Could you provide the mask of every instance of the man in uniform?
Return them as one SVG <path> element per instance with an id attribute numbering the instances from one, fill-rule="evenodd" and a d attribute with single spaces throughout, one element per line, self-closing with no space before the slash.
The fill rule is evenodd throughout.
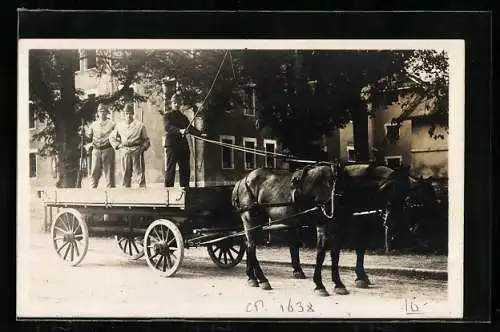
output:
<path id="1" fill-rule="evenodd" d="M 109 188 L 115 187 L 115 179 L 114 175 L 115 167 L 115 152 L 109 141 L 109 136 L 115 128 L 115 124 L 112 120 L 108 118 L 109 114 L 108 108 L 104 104 L 99 104 L 98 109 L 98 119 L 91 124 L 90 127 L 89 137 L 92 142 L 87 145 L 87 149 L 91 154 L 91 170 L 90 183 L 92 188 L 97 188 L 101 175 L 103 172 L 106 182 L 106 187 Z"/>
<path id="2" fill-rule="evenodd" d="M 123 187 L 131 187 L 132 174 L 134 174 L 139 187 L 146 187 L 145 175 L 144 152 L 150 148 L 150 141 L 144 124 L 140 121 L 134 119 L 134 109 L 132 105 L 127 104 L 122 111 L 123 121 L 117 124 L 114 131 L 110 135 L 109 141 L 114 148 L 121 151 L 121 158 L 123 182 L 122 183 Z"/>
<path id="3" fill-rule="evenodd" d="M 189 187 L 190 171 L 190 151 L 187 139 L 185 135 L 187 134 L 186 129 L 189 126 L 188 132 L 197 135 L 202 134 L 199 130 L 190 125 L 188 118 L 180 111 L 181 102 L 181 98 L 179 94 L 174 94 L 171 98 L 171 108 L 164 116 L 164 125 L 166 134 L 164 144 L 166 160 L 165 171 L 165 187 L 172 187 L 174 184 L 176 163 L 179 165 L 179 183 L 181 187 Z"/>

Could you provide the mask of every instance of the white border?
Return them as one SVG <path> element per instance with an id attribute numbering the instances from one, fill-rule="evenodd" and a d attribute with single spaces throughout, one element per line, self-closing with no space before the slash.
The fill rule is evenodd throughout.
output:
<path id="1" fill-rule="evenodd" d="M 29 170 L 28 155 L 25 150 L 29 148 L 28 114 L 27 109 L 29 81 L 28 76 L 28 49 L 80 49 L 84 48 L 101 49 L 113 48 L 158 49 L 162 48 L 169 49 L 299 49 L 359 50 L 434 49 L 447 51 L 449 58 L 450 81 L 449 120 L 450 129 L 449 134 L 449 203 L 448 282 L 449 318 L 459 318 L 463 317 L 463 285 L 464 179 L 464 144 L 465 134 L 464 130 L 465 62 L 465 44 L 463 40 L 442 40 L 438 39 L 428 40 L 326 40 L 322 39 L 312 40 L 236 40 L 187 39 L 161 40 L 134 39 L 133 43 L 126 39 L 20 39 L 18 45 L 18 136 L 17 193 L 30 193 L 29 179 L 27 175 Z M 17 199 L 17 267 L 17 308 L 19 314 L 20 304 L 25 304 L 29 290 L 29 273 L 27 265 L 19 263 L 29 260 L 25 257 L 28 253 L 29 223 L 20 222 L 29 218 L 29 211 L 23 204 L 23 200 Z"/>

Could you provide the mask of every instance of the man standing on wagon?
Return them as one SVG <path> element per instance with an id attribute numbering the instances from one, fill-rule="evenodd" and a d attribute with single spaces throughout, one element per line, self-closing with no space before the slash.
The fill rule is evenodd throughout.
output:
<path id="1" fill-rule="evenodd" d="M 131 187 L 132 174 L 134 174 L 139 187 L 146 187 L 144 163 L 144 152 L 148 150 L 150 146 L 150 140 L 147 134 L 146 128 L 141 121 L 134 119 L 134 109 L 132 105 L 127 104 L 122 111 L 123 121 L 117 124 L 115 129 L 111 134 L 109 140 L 112 146 L 117 150 L 121 150 L 121 160 L 123 181 L 122 183 L 123 187 Z"/>
<path id="2" fill-rule="evenodd" d="M 187 139 L 185 135 L 189 133 L 200 136 L 201 132 L 196 128 L 191 125 L 187 117 L 181 112 L 180 107 L 182 102 L 180 94 L 174 94 L 171 98 L 171 109 L 166 112 L 163 119 L 166 134 L 164 144 L 166 160 L 165 171 L 165 187 L 172 187 L 174 184 L 176 163 L 179 165 L 179 183 L 181 187 L 189 187 L 190 173 L 190 151 Z M 189 126 L 188 131 L 187 133 L 185 129 Z"/>
<path id="3" fill-rule="evenodd" d="M 90 125 L 89 137 L 91 141 L 88 145 L 87 149 L 91 154 L 91 172 L 90 183 L 92 188 L 97 188 L 100 179 L 103 172 L 106 182 L 106 187 L 109 188 L 115 187 L 115 152 L 109 141 L 109 136 L 115 128 L 115 124 L 112 120 L 108 118 L 109 114 L 108 107 L 100 103 L 97 109 L 99 118 Z"/>

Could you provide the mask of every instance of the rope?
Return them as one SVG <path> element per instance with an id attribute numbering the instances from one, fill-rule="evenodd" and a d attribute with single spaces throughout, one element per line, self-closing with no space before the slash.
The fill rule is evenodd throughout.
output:
<path id="1" fill-rule="evenodd" d="M 245 152 L 253 153 L 260 156 L 265 156 L 280 157 L 292 162 L 314 164 L 319 161 L 313 160 L 297 159 L 284 154 L 273 152 L 258 149 L 254 149 L 248 148 L 241 146 L 228 143 L 225 143 L 217 141 L 191 134 L 194 138 L 199 140 L 218 145 L 225 147 L 231 148 L 238 151 Z M 325 162 L 324 163 L 333 165 L 335 163 Z"/>
<path id="2" fill-rule="evenodd" d="M 194 120 L 199 112 L 203 107 L 204 104 L 210 95 L 211 92 L 216 82 L 223 65 L 226 57 L 228 53 L 228 50 L 226 50 L 226 51 L 219 67 L 211 86 L 210 86 L 209 90 L 206 95 L 204 99 L 198 108 L 193 118 L 185 129 L 187 133 L 187 130 L 192 124 Z"/>
<path id="3" fill-rule="evenodd" d="M 243 231 L 231 234 L 227 236 L 222 237 L 199 243 L 199 245 L 203 245 L 208 244 L 219 242 L 226 239 L 235 237 L 239 237 L 244 235 L 249 231 L 266 226 L 265 224 L 262 224 L 255 226 Z M 319 209 L 320 208 L 316 206 L 316 207 L 311 208 L 297 213 L 283 218 L 278 219 L 268 223 L 268 226 L 275 224 L 280 223 L 288 219 L 290 219 L 298 216 L 301 215 L 312 212 Z"/>

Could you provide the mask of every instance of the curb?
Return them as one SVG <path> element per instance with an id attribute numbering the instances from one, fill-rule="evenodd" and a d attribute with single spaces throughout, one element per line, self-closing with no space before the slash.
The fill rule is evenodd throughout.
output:
<path id="1" fill-rule="evenodd" d="M 376 275 L 391 273 L 413 278 L 426 279 L 434 279 L 436 280 L 447 281 L 448 277 L 447 271 L 434 269 L 409 268 L 405 267 L 395 267 L 387 266 L 373 267 L 365 266 L 366 272 Z M 285 266 L 291 266 L 290 262 L 260 259 L 259 261 L 263 263 L 273 264 Z M 355 266 L 349 265 L 339 265 L 339 268 L 351 271 L 355 271 Z M 314 268 L 314 264 L 301 262 L 301 265 L 310 268 Z M 324 264 L 323 267 L 329 268 L 332 264 Z M 246 261 L 244 259 L 242 262 Z"/>

